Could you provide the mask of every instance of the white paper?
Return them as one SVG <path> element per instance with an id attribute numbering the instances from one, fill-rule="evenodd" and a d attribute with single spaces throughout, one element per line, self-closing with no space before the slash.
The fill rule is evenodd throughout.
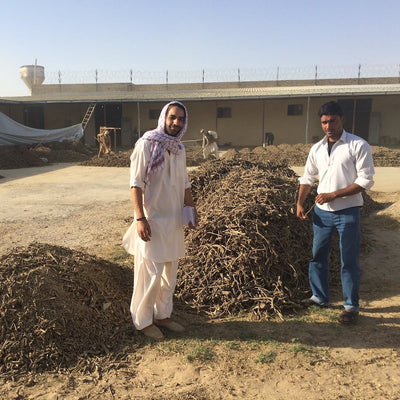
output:
<path id="1" fill-rule="evenodd" d="M 183 225 L 189 225 L 190 221 L 194 227 L 195 225 L 195 216 L 194 207 L 190 206 L 185 206 L 184 205 L 182 214 L 183 220 Z"/>

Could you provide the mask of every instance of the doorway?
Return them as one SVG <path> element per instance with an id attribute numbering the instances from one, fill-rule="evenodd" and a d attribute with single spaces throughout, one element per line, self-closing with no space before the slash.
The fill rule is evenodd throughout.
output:
<path id="1" fill-rule="evenodd" d="M 95 124 L 96 136 L 100 131 L 100 126 L 119 128 L 121 128 L 122 110 L 122 103 L 97 103 L 95 110 Z M 116 143 L 117 146 L 121 146 L 121 130 L 117 130 L 117 131 L 110 131 L 110 136 L 112 144 Z M 116 136 L 114 139 L 115 132 L 116 132 Z"/>
<path id="2" fill-rule="evenodd" d="M 36 106 L 26 106 L 24 109 L 24 125 L 27 126 L 38 129 L 44 129 L 44 111 L 43 106 L 39 105 L 34 105 Z"/>
<path id="3" fill-rule="evenodd" d="M 370 125 L 370 121 L 372 105 L 372 99 L 345 99 L 341 100 L 338 100 L 338 102 L 342 108 L 345 116 L 344 129 L 349 132 L 361 137 L 368 141 L 369 137 Z"/>

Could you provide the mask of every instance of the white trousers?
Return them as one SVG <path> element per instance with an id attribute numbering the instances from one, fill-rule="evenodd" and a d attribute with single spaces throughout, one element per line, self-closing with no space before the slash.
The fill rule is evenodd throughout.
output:
<path id="1" fill-rule="evenodd" d="M 155 319 L 164 319 L 170 317 L 173 309 L 173 296 L 176 285 L 178 264 L 178 260 L 164 263 L 157 263 L 146 259 L 140 254 L 135 254 L 134 277 L 134 288 L 130 308 L 134 326 L 139 330 L 143 329 L 152 324 Z"/>
<path id="2" fill-rule="evenodd" d="M 212 154 L 214 154 L 217 160 L 218 158 L 219 160 L 219 151 L 217 143 L 213 142 L 209 144 L 203 149 L 203 158 L 206 159 Z"/>

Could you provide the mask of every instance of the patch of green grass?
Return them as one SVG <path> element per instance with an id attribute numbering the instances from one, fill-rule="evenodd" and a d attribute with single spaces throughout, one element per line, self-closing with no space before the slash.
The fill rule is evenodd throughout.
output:
<path id="1" fill-rule="evenodd" d="M 198 361 L 204 362 L 213 360 L 215 356 L 211 349 L 206 346 L 202 345 L 200 345 L 190 349 L 188 354 L 186 356 L 187 360 L 191 362 Z"/>
<path id="2" fill-rule="evenodd" d="M 307 345 L 300 343 L 298 338 L 292 338 L 292 343 L 289 347 L 288 350 L 292 352 L 296 355 L 300 353 L 307 358 L 311 365 L 315 365 L 316 364 L 330 359 L 329 352 L 324 348 L 312 346 Z"/>
<path id="3" fill-rule="evenodd" d="M 314 352 L 312 348 L 299 342 L 297 338 L 293 338 L 291 341 L 292 343 L 289 348 L 289 351 L 296 353 L 294 354 L 301 353 L 305 355 L 309 355 L 313 353 Z"/>
<path id="4" fill-rule="evenodd" d="M 186 343 L 179 340 L 169 340 L 167 341 L 163 341 L 158 343 L 158 347 L 159 351 L 166 354 L 170 353 L 181 354 L 184 352 L 184 348 L 186 345 Z"/>
<path id="5" fill-rule="evenodd" d="M 256 364 L 257 363 L 265 364 L 272 363 L 275 361 L 277 355 L 276 352 L 272 351 L 267 351 L 262 353 L 261 353 L 256 360 Z"/>
<path id="6" fill-rule="evenodd" d="M 118 245 L 119 246 L 114 247 L 112 251 L 110 253 L 109 258 L 111 262 L 118 263 L 123 262 L 130 256 L 122 246 Z"/>
<path id="7" fill-rule="evenodd" d="M 247 344 L 249 349 L 254 351 L 255 350 L 260 350 L 262 344 L 260 340 L 251 340 L 247 342 Z"/>
<path id="8" fill-rule="evenodd" d="M 282 345 L 281 344 L 279 341 L 272 339 L 267 339 L 262 342 L 272 347 L 277 348 Z"/>
<path id="9" fill-rule="evenodd" d="M 305 354 L 303 355 L 308 355 L 312 353 L 312 351 L 309 346 L 304 345 L 300 343 L 293 343 L 288 349 L 296 354 L 299 353 Z"/>
<path id="10" fill-rule="evenodd" d="M 329 321 L 336 321 L 338 314 L 337 316 L 338 311 L 336 309 L 327 307 L 325 308 L 316 306 L 316 308 L 317 309 L 313 310 L 313 314 L 321 318 L 325 319 Z"/>
<path id="11" fill-rule="evenodd" d="M 224 342 L 224 346 L 228 349 L 233 350 L 240 350 L 241 348 L 241 344 L 239 342 L 235 342 L 229 341 L 225 343 Z"/>
<path id="12" fill-rule="evenodd" d="M 310 322 L 317 321 L 332 322 L 336 322 L 337 316 L 337 309 L 326 307 L 327 308 L 316 306 L 311 306 L 301 314 L 294 319 L 300 322 Z"/>

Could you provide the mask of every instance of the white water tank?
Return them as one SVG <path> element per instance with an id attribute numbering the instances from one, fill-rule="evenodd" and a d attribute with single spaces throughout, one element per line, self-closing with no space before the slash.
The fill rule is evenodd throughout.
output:
<path id="1" fill-rule="evenodd" d="M 34 64 L 36 65 L 29 65 L 21 66 L 20 68 L 20 72 L 21 78 L 28 87 L 30 90 L 34 86 L 41 85 L 44 81 L 45 79 L 44 68 L 45 67 Z"/>

